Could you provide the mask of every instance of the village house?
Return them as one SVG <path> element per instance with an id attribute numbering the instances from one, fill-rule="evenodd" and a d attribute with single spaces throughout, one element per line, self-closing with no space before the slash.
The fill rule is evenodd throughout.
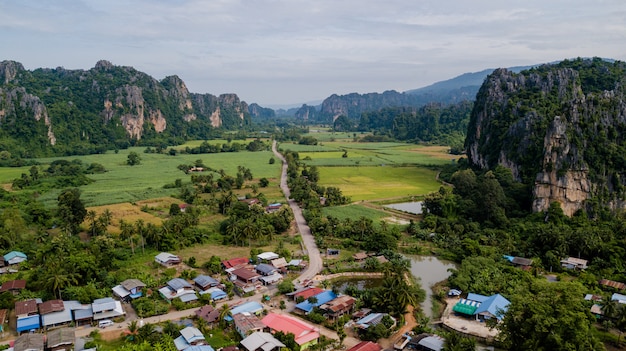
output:
<path id="1" fill-rule="evenodd" d="M 48 332 L 46 337 L 47 349 L 50 351 L 61 351 L 72 350 L 74 345 L 75 339 L 75 333 L 73 329 L 63 328 L 57 329 Z"/>
<path id="2" fill-rule="evenodd" d="M 244 339 L 239 343 L 248 351 L 278 351 L 287 346 L 282 343 L 270 334 L 265 332 L 255 332 Z"/>
<path id="3" fill-rule="evenodd" d="M 382 347 L 378 344 L 374 342 L 370 341 L 362 341 L 346 351 L 381 351 Z"/>
<path id="4" fill-rule="evenodd" d="M 137 279 L 127 279 L 116 286 L 112 288 L 113 292 L 121 299 L 127 302 L 142 296 L 142 289 L 146 287 L 144 283 Z"/>
<path id="5" fill-rule="evenodd" d="M 320 306 L 329 302 L 338 297 L 333 291 L 329 290 L 324 290 L 323 292 L 313 296 L 314 298 L 312 303 L 311 301 L 311 297 L 304 301 L 299 303 L 295 305 L 294 313 L 308 314 L 313 311 L 314 308 Z"/>
<path id="6" fill-rule="evenodd" d="M 353 254 L 352 258 L 356 261 L 359 262 L 363 262 L 366 258 L 370 257 L 364 252 L 359 252 L 354 254 Z"/>
<path id="7" fill-rule="evenodd" d="M 266 208 L 266 212 L 269 213 L 273 213 L 279 210 L 282 206 L 282 204 L 280 203 L 271 203 L 273 204 L 269 204 Z"/>
<path id="8" fill-rule="evenodd" d="M 41 327 L 40 318 L 38 311 L 38 303 L 42 302 L 34 299 L 28 300 L 15 302 L 16 328 L 16 330 L 19 334 L 23 332 L 27 332 L 36 330 Z"/>
<path id="9" fill-rule="evenodd" d="M 240 268 L 231 272 L 231 280 L 238 289 L 238 291 L 244 294 L 251 292 L 256 291 L 256 288 L 261 286 L 259 279 L 261 276 L 253 270 L 246 268 Z"/>
<path id="10" fill-rule="evenodd" d="M 265 326 L 259 318 L 255 315 L 247 312 L 243 312 L 232 316 L 234 325 L 237 332 L 244 338 L 251 334 L 255 332 L 263 331 Z"/>
<path id="11" fill-rule="evenodd" d="M 219 322 L 220 312 L 220 311 L 216 309 L 211 305 L 206 305 L 199 308 L 201 309 L 196 310 L 195 315 L 205 320 L 208 325 L 210 326 L 218 322 Z"/>
<path id="12" fill-rule="evenodd" d="M 166 252 L 162 252 L 155 256 L 155 261 L 160 264 L 166 267 L 170 267 L 181 263 L 182 261 L 180 257 Z"/>
<path id="13" fill-rule="evenodd" d="M 2 283 L 2 284 L 0 288 L 0 293 L 6 292 L 10 292 L 14 295 L 18 295 L 21 290 L 25 289 L 26 285 L 26 280 L 12 280 Z"/>
<path id="14" fill-rule="evenodd" d="M 366 316 L 360 319 L 355 322 L 357 328 L 362 329 L 366 329 L 370 327 L 378 324 L 387 316 L 393 321 L 393 325 L 390 327 L 392 328 L 395 326 L 396 322 L 395 318 L 391 317 L 388 313 L 371 313 Z"/>
<path id="15" fill-rule="evenodd" d="M 112 319 L 126 315 L 120 301 L 117 301 L 110 297 L 103 298 L 94 300 L 92 304 L 93 318 L 94 321 L 97 321 L 105 319 Z"/>
<path id="16" fill-rule="evenodd" d="M 45 336 L 43 334 L 33 333 L 24 334 L 19 336 L 14 342 L 13 351 L 44 351 L 44 340 Z"/>
<path id="17" fill-rule="evenodd" d="M 346 314 L 350 314 L 354 308 L 356 301 L 354 298 L 348 295 L 342 295 L 330 301 L 319 306 L 320 309 L 324 311 L 324 315 L 328 318 L 333 321 L 342 316 Z"/>
<path id="18" fill-rule="evenodd" d="M 175 298 L 179 298 L 183 302 L 188 302 L 193 301 L 198 299 L 198 298 L 192 285 L 185 280 L 181 278 L 173 278 L 167 282 L 167 285 L 159 289 L 159 294 L 169 302 Z"/>
<path id="19" fill-rule="evenodd" d="M 303 301 L 308 299 L 309 297 L 317 295 L 325 291 L 324 289 L 317 287 L 306 287 L 304 288 L 291 293 L 288 293 L 287 296 L 292 296 L 294 301 L 302 300 Z"/>
<path id="20" fill-rule="evenodd" d="M 500 294 L 496 294 L 491 296 L 486 296 L 473 293 L 469 293 L 466 299 L 461 298 L 453 308 L 453 311 L 459 313 L 470 316 L 474 316 L 478 320 L 485 320 L 495 318 L 500 322 L 508 308 L 510 302 Z"/>
<path id="21" fill-rule="evenodd" d="M 205 275 L 197 275 L 193 280 L 196 286 L 199 290 L 200 291 L 204 291 L 209 289 L 210 288 L 218 286 L 220 284 L 219 281 L 209 276 Z"/>
<path id="22" fill-rule="evenodd" d="M 5 264 L 8 265 L 14 265 L 18 264 L 27 260 L 27 255 L 21 252 L 17 251 L 12 251 L 4 255 Z"/>
<path id="23" fill-rule="evenodd" d="M 221 262 L 223 269 L 227 271 L 227 272 L 249 265 L 250 261 L 247 257 L 237 257 L 239 258 L 228 259 L 230 260 L 225 260 Z"/>
<path id="24" fill-rule="evenodd" d="M 294 335 L 295 341 L 300 347 L 300 350 L 305 350 L 311 346 L 317 344 L 320 336 L 319 329 L 307 323 L 289 315 L 278 314 L 274 313 L 270 313 L 261 320 L 272 332 L 280 331 L 286 334 L 290 333 Z"/>
<path id="25" fill-rule="evenodd" d="M 571 257 L 566 258 L 560 261 L 563 268 L 570 269 L 574 269 L 583 270 L 587 268 L 587 265 L 588 261 L 583 259 Z"/>
<path id="26" fill-rule="evenodd" d="M 280 256 L 277 254 L 273 252 L 264 252 L 257 255 L 257 262 L 260 263 L 267 263 L 271 262 L 271 261 L 279 258 Z"/>
<path id="27" fill-rule="evenodd" d="M 186 327 L 180 331 L 181 335 L 174 340 L 174 343 L 178 351 L 179 350 L 184 350 L 188 349 L 192 346 L 199 345 L 205 345 L 206 341 L 204 335 L 197 328 L 193 327 Z"/>
<path id="28" fill-rule="evenodd" d="M 229 316 L 224 317 L 226 321 L 232 321 L 234 316 L 241 313 L 245 313 L 258 315 L 261 314 L 264 308 L 259 302 L 253 301 L 249 301 L 234 307 L 230 309 Z"/>
<path id="29" fill-rule="evenodd" d="M 50 328 L 68 325 L 73 322 L 73 318 L 72 309 L 76 309 L 83 308 L 79 301 L 74 301 L 50 300 L 42 303 L 38 306 L 41 318 L 41 324 L 43 329 L 46 330 Z"/>
<path id="30" fill-rule="evenodd" d="M 624 284 L 624 283 L 606 279 L 601 279 L 599 282 L 600 285 L 616 289 L 621 291 L 626 289 L 626 284 Z"/>

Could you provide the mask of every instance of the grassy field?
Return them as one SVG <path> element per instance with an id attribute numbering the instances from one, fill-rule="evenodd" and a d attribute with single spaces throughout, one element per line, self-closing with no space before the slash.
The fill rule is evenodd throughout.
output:
<path id="1" fill-rule="evenodd" d="M 319 184 L 326 187 L 331 186 L 340 188 L 345 196 L 351 197 L 352 201 L 371 200 L 419 195 L 430 193 L 439 189 L 440 184 L 436 179 L 436 172 L 430 169 L 415 167 L 396 167 L 387 166 L 383 167 L 319 167 L 320 179 Z"/>
<path id="2" fill-rule="evenodd" d="M 77 159 L 86 164 L 95 162 L 101 164 L 107 169 L 107 173 L 89 175 L 95 182 L 81 187 L 81 199 L 89 206 L 95 206 L 127 202 L 134 202 L 147 199 L 165 197 L 178 193 L 178 189 L 164 189 L 163 185 L 172 183 L 177 179 L 181 179 L 185 183 L 189 183 L 191 176 L 185 174 L 176 167 L 181 164 L 194 164 L 196 160 L 202 160 L 204 164 L 217 170 L 222 169 L 228 174 L 234 176 L 237 172 L 237 167 L 241 165 L 250 168 L 255 179 L 266 177 L 272 182 L 278 183 L 280 172 L 280 163 L 269 164 L 269 160 L 273 155 L 271 151 L 206 154 L 179 154 L 175 156 L 160 154 L 150 154 L 142 153 L 146 148 L 131 148 L 127 150 L 120 150 L 118 154 L 111 152 L 100 155 L 77 156 L 36 159 L 44 165 L 58 159 L 72 160 Z M 56 199 L 61 189 L 44 193 L 40 198 L 46 205 L 51 206 L 56 203 Z M 136 151 L 141 156 L 141 165 L 129 166 L 125 164 L 130 151 Z"/>
<path id="3" fill-rule="evenodd" d="M 332 216 L 341 220 L 344 220 L 348 218 L 355 220 L 361 217 L 365 217 L 371 219 L 376 222 L 381 220 L 388 216 L 384 212 L 356 204 L 351 204 L 351 205 L 332 207 L 326 207 L 322 209 L 322 213 L 326 216 Z"/>

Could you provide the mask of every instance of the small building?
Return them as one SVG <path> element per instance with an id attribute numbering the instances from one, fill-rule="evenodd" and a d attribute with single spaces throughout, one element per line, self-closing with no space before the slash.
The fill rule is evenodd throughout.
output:
<path id="1" fill-rule="evenodd" d="M 238 201 L 248 204 L 248 207 L 252 207 L 254 205 L 261 204 L 261 201 L 257 198 L 251 198 L 247 199 L 245 198 Z"/>
<path id="2" fill-rule="evenodd" d="M 419 340 L 417 344 L 418 350 L 425 351 L 440 351 L 443 349 L 445 340 L 439 336 L 435 335 L 431 335 L 433 336 L 428 336 L 423 338 Z"/>
<path id="3" fill-rule="evenodd" d="M 77 301 L 50 300 L 38 305 L 41 317 L 41 326 L 46 330 L 50 328 L 68 325 L 73 322 L 72 308 L 78 308 L 83 306 Z"/>
<path id="4" fill-rule="evenodd" d="M 256 272 L 264 276 L 269 276 L 273 275 L 277 273 L 277 269 L 273 266 L 269 264 L 263 263 L 256 265 L 255 270 Z"/>
<path id="5" fill-rule="evenodd" d="M 365 260 L 368 256 L 365 252 L 357 252 L 359 253 L 355 253 L 352 257 L 355 261 L 360 262 Z"/>
<path id="6" fill-rule="evenodd" d="M 242 313 L 246 313 L 258 315 L 264 310 L 263 306 L 259 302 L 253 301 L 249 301 L 234 307 L 229 311 L 229 316 L 225 317 L 226 320 L 231 321 L 233 320 L 232 316 Z"/>
<path id="7" fill-rule="evenodd" d="M 286 334 L 290 333 L 294 335 L 295 341 L 300 347 L 301 350 L 305 350 L 309 347 L 317 344 L 320 336 L 319 329 L 307 323 L 289 315 L 278 314 L 274 313 L 270 313 L 261 320 L 272 332 L 280 331 Z"/>
<path id="8" fill-rule="evenodd" d="M 496 294 L 491 296 L 480 304 L 477 308 L 475 312 L 477 319 L 488 320 L 486 319 L 496 318 L 499 322 L 504 316 L 504 315 L 508 309 L 510 302 L 500 294 Z"/>
<path id="9" fill-rule="evenodd" d="M 180 257 L 166 252 L 162 252 L 155 256 L 155 261 L 160 264 L 167 267 L 170 267 L 181 263 L 182 261 Z"/>
<path id="10" fill-rule="evenodd" d="M 193 279 L 194 282 L 196 286 L 200 291 L 204 291 L 210 288 L 218 286 L 220 284 L 219 281 L 207 275 L 199 275 Z"/>
<path id="11" fill-rule="evenodd" d="M 125 313 L 120 301 L 117 301 L 110 297 L 103 298 L 94 300 L 92 304 L 93 318 L 94 321 L 98 321 L 104 319 L 111 319 L 123 316 Z"/>
<path id="12" fill-rule="evenodd" d="M 626 304 L 626 295 L 615 293 L 613 293 L 611 299 L 612 301 L 616 301 L 620 304 Z"/>
<path id="13" fill-rule="evenodd" d="M 53 351 L 59 351 L 72 350 L 75 340 L 75 334 L 74 330 L 66 328 L 62 328 L 53 330 L 47 333 L 47 346 L 48 350 Z"/>
<path id="14" fill-rule="evenodd" d="M 211 298 L 211 300 L 216 301 L 223 299 L 228 297 L 228 294 L 219 288 L 217 287 L 213 287 L 206 290 L 202 291 L 199 292 L 200 295 L 210 294 Z"/>
<path id="15" fill-rule="evenodd" d="M 25 289 L 26 285 L 26 280 L 13 280 L 2 283 L 2 284 L 0 288 L 0 293 L 6 292 L 10 292 L 14 295 L 18 295 L 21 290 Z"/>
<path id="16" fill-rule="evenodd" d="M 261 282 L 265 285 L 272 285 L 277 283 L 283 280 L 283 275 L 277 272 L 276 272 L 269 276 L 263 276 L 259 278 Z"/>
<path id="17" fill-rule="evenodd" d="M 196 316 L 203 319 L 208 323 L 206 324 L 212 325 L 218 322 L 219 322 L 220 312 L 220 311 L 215 309 L 212 305 L 207 305 L 203 306 L 195 312 Z"/>
<path id="18" fill-rule="evenodd" d="M 322 305 L 333 300 L 338 297 L 332 290 L 326 290 L 321 293 L 314 296 L 316 302 L 310 302 L 311 298 L 308 299 L 300 303 L 296 304 L 295 308 L 294 313 L 298 313 L 309 314 L 314 308 Z"/>
<path id="19" fill-rule="evenodd" d="M 324 289 L 317 287 L 306 287 L 304 288 L 291 293 L 288 293 L 287 296 L 292 296 L 295 302 L 296 301 L 297 301 L 300 296 L 303 300 L 307 300 L 309 297 L 317 295 L 325 291 Z"/>
<path id="20" fill-rule="evenodd" d="M 239 257 L 231 259 L 222 261 L 222 265 L 225 270 L 231 269 L 235 269 L 240 268 L 249 264 L 250 260 L 246 257 Z"/>
<path id="21" fill-rule="evenodd" d="M 257 255 L 257 258 L 259 262 L 269 262 L 280 257 L 279 255 L 273 252 L 264 252 L 262 253 Z"/>
<path id="22" fill-rule="evenodd" d="M 81 305 L 81 308 L 72 309 L 73 318 L 76 327 L 86 325 L 90 325 L 93 321 L 93 314 L 92 305 L 90 304 L 88 305 Z"/>
<path id="23" fill-rule="evenodd" d="M 167 282 L 167 285 L 163 287 L 159 290 L 160 295 L 168 301 L 168 302 L 176 298 L 181 298 L 181 301 L 185 302 L 192 301 L 188 299 L 196 300 L 197 296 L 193 287 L 193 286 L 184 279 L 180 278 L 173 278 Z M 182 297 L 187 295 L 191 295 L 184 298 Z"/>
<path id="24" fill-rule="evenodd" d="M 253 270 L 245 268 L 240 268 L 231 272 L 231 276 L 238 280 L 247 284 L 252 284 L 257 283 L 260 277 L 260 275 Z"/>
<path id="25" fill-rule="evenodd" d="M 40 316 L 37 314 L 33 315 L 30 315 L 26 317 L 17 318 L 16 325 L 16 330 L 18 333 L 35 331 L 41 328 Z"/>
<path id="26" fill-rule="evenodd" d="M 389 260 L 383 255 L 378 255 L 380 256 L 375 256 L 375 258 L 380 264 L 384 264 L 389 262 Z"/>
<path id="27" fill-rule="evenodd" d="M 346 351 L 381 351 L 382 347 L 378 344 L 374 342 L 370 341 L 362 341 Z"/>
<path id="28" fill-rule="evenodd" d="M 601 279 L 599 282 L 600 285 L 613 288 L 619 290 L 626 290 L 626 284 L 624 284 L 624 283 L 606 279 Z"/>
<path id="29" fill-rule="evenodd" d="M 280 270 L 284 268 L 288 265 L 284 257 L 280 257 L 271 261 L 271 264 L 275 269 Z"/>
<path id="30" fill-rule="evenodd" d="M 28 299 L 30 300 L 19 301 L 15 302 L 15 314 L 18 319 L 24 317 L 34 315 L 38 315 L 38 304 L 42 302 L 35 299 Z"/>
<path id="31" fill-rule="evenodd" d="M 27 255 L 21 252 L 17 251 L 12 251 L 4 255 L 4 258 L 6 265 L 15 265 L 27 260 Z"/>
<path id="32" fill-rule="evenodd" d="M 354 298 L 348 295 L 342 295 L 330 301 L 319 306 L 320 309 L 324 311 L 324 315 L 331 320 L 335 320 L 340 317 L 346 314 L 350 314 L 354 308 L 356 301 Z"/>
<path id="33" fill-rule="evenodd" d="M 366 329 L 370 327 L 378 324 L 382 321 L 385 316 L 388 316 L 394 322 L 393 324 L 395 327 L 396 320 L 388 314 L 386 313 L 371 313 L 366 316 L 360 319 L 355 322 L 356 326 L 360 329 Z"/>
<path id="34" fill-rule="evenodd" d="M 255 315 L 247 312 L 243 312 L 232 316 L 235 328 L 242 338 L 244 338 L 255 332 L 259 332 L 264 330 L 265 326 L 259 318 Z"/>
<path id="35" fill-rule="evenodd" d="M 513 260 L 512 258 L 511 263 L 515 266 L 520 267 L 524 269 L 526 269 L 531 266 L 533 262 L 532 259 L 525 258 L 521 257 L 513 257 Z"/>
<path id="36" fill-rule="evenodd" d="M 112 289 L 115 295 L 116 295 L 121 299 L 125 301 L 130 301 L 130 300 L 138 298 L 142 296 L 142 289 L 146 287 L 144 283 L 137 279 L 127 279 L 116 286 Z"/>
<path id="37" fill-rule="evenodd" d="M 18 336 L 14 343 L 13 350 L 16 351 L 44 351 L 44 335 L 37 333 L 28 333 Z"/>
<path id="38" fill-rule="evenodd" d="M 272 213 L 278 211 L 282 206 L 282 204 L 280 203 L 271 203 L 273 204 L 269 204 L 266 208 L 266 212 L 268 213 Z"/>
<path id="39" fill-rule="evenodd" d="M 201 345 L 205 345 L 206 341 L 204 335 L 197 328 L 193 327 L 186 327 L 180 331 L 181 335 L 173 341 L 175 345 L 178 350 L 187 350 L 192 346 Z"/>
<path id="40" fill-rule="evenodd" d="M 240 342 L 244 349 L 248 351 L 278 351 L 287 346 L 275 338 L 269 333 L 263 332 L 255 332 L 244 339 Z"/>
<path id="41" fill-rule="evenodd" d="M 587 265 L 588 261 L 583 259 L 571 257 L 566 258 L 560 261 L 563 268 L 570 269 L 576 269 L 583 270 L 587 268 Z"/>

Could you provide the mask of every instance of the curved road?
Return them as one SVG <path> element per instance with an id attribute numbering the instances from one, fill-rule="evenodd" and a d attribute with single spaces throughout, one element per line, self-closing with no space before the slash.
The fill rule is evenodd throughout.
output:
<path id="1" fill-rule="evenodd" d="M 307 280 L 311 280 L 323 269 L 323 264 L 321 255 L 316 245 L 315 240 L 307 223 L 302 214 L 302 210 L 294 200 L 290 198 L 290 190 L 287 184 L 287 162 L 283 155 L 277 151 L 277 144 L 274 139 L 272 146 L 272 151 L 282 162 L 282 170 L 280 183 L 280 187 L 285 196 L 290 207 L 294 215 L 298 230 L 301 236 L 309 258 L 309 263 L 307 267 L 296 280 L 301 283 Z"/>

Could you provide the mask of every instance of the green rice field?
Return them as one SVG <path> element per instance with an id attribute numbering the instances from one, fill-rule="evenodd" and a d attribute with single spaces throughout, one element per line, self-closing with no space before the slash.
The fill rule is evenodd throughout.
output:
<path id="1" fill-rule="evenodd" d="M 110 150 L 107 154 L 36 159 L 43 164 L 48 164 L 57 159 L 79 160 L 86 164 L 94 162 L 101 164 L 107 169 L 107 173 L 89 175 L 95 182 L 81 187 L 81 198 L 87 206 L 94 206 L 125 202 L 133 202 L 146 199 L 168 196 L 178 193 L 178 189 L 164 189 L 163 185 L 172 183 L 177 179 L 181 179 L 185 183 L 189 183 L 191 176 L 176 168 L 181 164 L 194 164 L 196 160 L 202 160 L 205 165 L 217 170 L 222 169 L 228 174 L 234 176 L 237 172 L 237 167 L 241 165 L 250 168 L 255 179 L 264 177 L 276 184 L 280 175 L 280 163 L 269 164 L 269 159 L 274 156 L 271 151 L 222 153 L 212 154 L 180 154 L 173 156 L 162 154 L 142 153 L 146 149 L 140 146 L 126 150 L 121 150 L 116 154 Z M 54 204 L 61 189 L 56 189 L 41 195 L 40 199 L 47 205 Z M 134 166 L 126 165 L 127 156 L 132 151 L 137 152 L 141 158 L 141 164 Z M 7 172 L 3 182 L 9 183 L 20 174 L 24 172 L 28 173 L 28 166 L 15 176 L 11 172 Z"/>
<path id="2" fill-rule="evenodd" d="M 415 167 L 393 167 L 389 166 L 379 167 L 319 167 L 320 178 L 319 185 L 327 187 L 331 186 L 340 188 L 345 196 L 349 196 L 353 201 L 386 199 L 422 195 L 437 191 L 441 185 L 436 179 L 436 171 L 425 168 Z"/>

